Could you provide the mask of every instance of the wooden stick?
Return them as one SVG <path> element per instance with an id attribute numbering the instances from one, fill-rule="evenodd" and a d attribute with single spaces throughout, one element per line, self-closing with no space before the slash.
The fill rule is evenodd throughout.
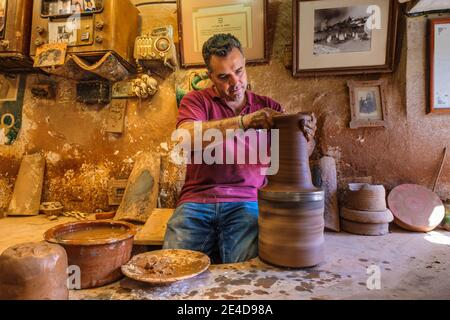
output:
<path id="1" fill-rule="evenodd" d="M 442 171 L 443 167 L 446 157 L 447 151 L 447 147 L 445 147 L 444 152 L 444 156 L 443 156 L 439 171 L 434 184 L 433 188 L 433 192 L 435 192 L 436 187 L 440 176 Z"/>

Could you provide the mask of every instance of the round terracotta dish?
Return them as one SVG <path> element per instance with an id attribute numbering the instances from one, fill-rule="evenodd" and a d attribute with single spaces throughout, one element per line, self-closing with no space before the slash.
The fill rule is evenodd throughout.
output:
<path id="1" fill-rule="evenodd" d="M 210 265 L 210 260 L 208 256 L 200 252 L 180 249 L 169 249 L 165 250 L 161 250 L 148 252 L 135 256 L 126 264 L 121 267 L 123 274 L 132 279 L 156 285 L 160 285 L 169 284 L 174 282 L 191 278 L 200 274 L 207 270 Z"/>
<path id="2" fill-rule="evenodd" d="M 428 189 L 419 185 L 407 184 L 403 184 L 393 189 L 388 196 L 388 204 L 390 209 L 395 217 L 394 222 L 401 227 L 407 230 L 418 232 L 428 232 L 433 230 L 440 224 L 444 217 L 445 213 L 445 209 L 443 203 L 435 193 Z"/>
<path id="3" fill-rule="evenodd" d="M 59 225 L 47 231 L 44 235 L 44 239 L 49 242 L 58 244 L 64 247 L 67 253 L 69 266 L 79 266 L 81 273 L 81 289 L 93 288 L 109 284 L 122 278 L 120 267 L 130 260 L 133 244 L 133 240 L 136 230 L 134 226 L 128 223 L 116 221 L 82 221 Z"/>

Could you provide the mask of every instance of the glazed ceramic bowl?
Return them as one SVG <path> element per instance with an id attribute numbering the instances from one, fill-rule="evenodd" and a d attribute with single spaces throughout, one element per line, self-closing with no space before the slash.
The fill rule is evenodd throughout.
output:
<path id="1" fill-rule="evenodd" d="M 123 277 L 120 267 L 130 261 L 133 244 L 133 240 L 136 230 L 134 226 L 128 223 L 116 221 L 104 221 L 85 221 L 62 224 L 55 227 L 47 231 L 44 235 L 44 239 L 49 242 L 58 244 L 64 247 L 67 253 L 69 266 L 79 266 L 81 274 L 81 287 L 78 289 L 84 289 L 98 287 L 109 284 L 118 280 Z"/>

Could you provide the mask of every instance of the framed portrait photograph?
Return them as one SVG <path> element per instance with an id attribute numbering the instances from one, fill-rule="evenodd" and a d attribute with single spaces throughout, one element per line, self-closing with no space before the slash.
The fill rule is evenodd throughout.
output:
<path id="1" fill-rule="evenodd" d="M 429 111 L 431 113 L 450 113 L 450 18 L 437 18 L 428 20 L 429 26 Z"/>
<path id="2" fill-rule="evenodd" d="M 305 76 L 352 74 L 393 72 L 394 68 L 397 40 L 397 33 L 399 13 L 397 0 L 293 0 L 293 75 L 298 77 Z"/>
<path id="3" fill-rule="evenodd" d="M 83 0 L 84 4 L 84 11 L 87 12 L 95 12 L 97 10 L 95 1 L 93 0 Z"/>
<path id="4" fill-rule="evenodd" d="M 80 14 L 84 12 L 84 5 L 83 0 L 72 0 L 71 3 L 71 9 L 72 13 L 76 13 L 74 14 L 80 13 Z"/>
<path id="5" fill-rule="evenodd" d="M 252 63 L 261 63 L 268 62 L 267 31 L 267 0 L 177 0 L 180 46 L 181 65 L 184 67 L 199 67 L 204 66 L 202 51 L 203 44 L 214 34 L 225 33 L 231 33 L 239 39 L 242 45 L 247 62 Z"/>
<path id="6" fill-rule="evenodd" d="M 349 88 L 350 101 L 351 117 L 350 128 L 354 129 L 362 127 L 387 127 L 386 90 L 386 83 L 384 80 L 366 81 L 352 81 L 354 80 L 346 82 Z"/>
<path id="7" fill-rule="evenodd" d="M 37 48 L 35 58 L 34 67 L 38 68 L 43 67 L 49 67 L 61 65 L 64 65 L 67 49 L 67 44 L 46 44 Z"/>
<path id="8" fill-rule="evenodd" d="M 7 0 L 0 0 L 0 39 L 4 39 L 6 26 L 7 7 Z"/>

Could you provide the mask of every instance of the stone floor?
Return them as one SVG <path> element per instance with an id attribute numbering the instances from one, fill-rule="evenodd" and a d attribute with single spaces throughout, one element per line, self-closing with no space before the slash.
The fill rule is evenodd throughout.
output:
<path id="1" fill-rule="evenodd" d="M 439 229 L 429 233 L 416 233 L 408 232 L 392 226 L 391 234 L 380 237 L 370 237 L 358 236 L 345 233 L 326 233 L 326 262 L 316 268 L 308 269 L 280 269 L 265 264 L 258 259 L 245 263 L 229 265 L 213 265 L 204 273 L 194 278 L 165 286 L 151 286 L 128 279 L 100 288 L 70 292 L 70 299 L 260 299 L 423 299 L 450 299 L 450 232 Z M 9 218 L 0 220 L 0 253 L 10 245 L 22 242 L 41 240 L 44 231 L 50 227 L 63 221 L 49 223 L 45 218 L 31 220 L 30 218 Z"/>

